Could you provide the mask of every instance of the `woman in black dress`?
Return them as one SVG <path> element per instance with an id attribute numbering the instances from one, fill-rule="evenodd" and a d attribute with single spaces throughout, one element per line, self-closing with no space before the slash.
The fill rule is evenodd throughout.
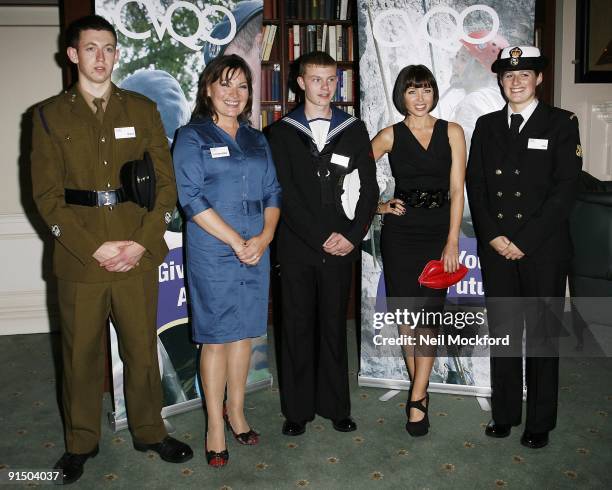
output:
<path id="1" fill-rule="evenodd" d="M 381 248 L 389 312 L 399 308 L 417 312 L 442 311 L 447 291 L 421 287 L 417 279 L 428 260 L 442 258 L 446 272 L 455 272 L 459 266 L 458 243 L 464 203 L 464 186 L 466 151 L 463 129 L 458 124 L 434 118 L 430 113 L 436 106 L 439 95 L 435 78 L 428 68 L 422 65 L 411 65 L 402 69 L 397 78 L 393 93 L 393 102 L 398 111 L 405 116 L 403 120 L 380 131 L 372 142 L 375 161 L 388 153 L 395 186 L 394 199 L 379 204 L 377 212 L 384 216 L 381 240 Z M 435 357 L 435 347 L 429 347 L 422 341 L 425 337 L 438 334 L 437 325 L 425 324 L 399 326 L 400 334 L 414 338 L 415 346 L 403 345 L 403 352 L 411 383 L 406 410 L 408 418 L 405 429 L 413 436 L 426 435 L 430 423 L 427 414 L 429 399 L 427 388 Z"/>

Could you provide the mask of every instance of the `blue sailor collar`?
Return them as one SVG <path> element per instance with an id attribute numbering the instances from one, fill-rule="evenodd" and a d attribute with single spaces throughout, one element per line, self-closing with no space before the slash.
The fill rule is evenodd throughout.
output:
<path id="1" fill-rule="evenodd" d="M 326 141 L 326 145 L 337 136 L 354 123 L 358 121 L 357 118 L 333 106 L 331 106 L 332 116 L 330 121 L 330 125 Z M 291 125 L 309 137 L 314 142 L 313 134 L 310 129 L 309 124 L 304 111 L 304 104 L 301 104 L 282 119 L 283 122 Z"/>

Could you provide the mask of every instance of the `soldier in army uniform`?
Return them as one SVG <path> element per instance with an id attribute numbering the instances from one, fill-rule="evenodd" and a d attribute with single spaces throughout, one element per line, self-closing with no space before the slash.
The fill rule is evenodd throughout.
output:
<path id="1" fill-rule="evenodd" d="M 192 457 L 191 447 L 168 436 L 161 418 L 162 396 L 156 346 L 157 268 L 167 253 L 163 235 L 176 201 L 175 181 L 166 137 L 156 105 L 144 96 L 117 88 L 111 81 L 111 74 L 118 57 L 116 32 L 109 22 L 98 16 L 88 16 L 75 21 L 66 32 L 68 58 L 78 67 L 78 82 L 69 90 L 44 102 L 35 109 L 33 120 L 32 178 L 34 199 L 41 214 L 54 236 L 54 272 L 57 277 L 63 352 L 63 377 L 62 390 L 66 451 L 55 467 L 63 472 L 63 483 L 75 482 L 82 474 L 84 462 L 98 453 L 105 365 L 103 335 L 110 315 L 117 328 L 125 371 L 125 389 L 128 419 L 136 450 L 154 450 L 166 461 L 180 463 Z M 147 152 L 155 172 L 147 178 L 156 187 L 149 189 L 148 203 L 128 201 L 134 197 L 120 181 L 120 169 L 127 162 L 142 159 Z"/>
<path id="2" fill-rule="evenodd" d="M 556 426 L 558 382 L 558 352 L 559 318 L 562 314 L 569 262 L 572 254 L 568 217 L 574 203 L 582 162 L 577 117 L 573 114 L 538 101 L 536 94 L 547 61 L 537 48 L 529 46 L 505 47 L 492 66 L 508 103 L 502 110 L 479 117 L 473 135 L 467 171 L 467 190 L 478 243 L 491 334 L 498 337 L 510 335 L 511 348 L 504 352 L 492 352 L 491 365 L 492 391 L 492 419 L 484 432 L 490 437 L 508 437 L 512 426 L 520 425 L 523 395 L 522 342 L 524 328 L 526 333 L 527 416 L 521 442 L 525 447 L 540 448 L 547 444 L 549 433 Z"/>

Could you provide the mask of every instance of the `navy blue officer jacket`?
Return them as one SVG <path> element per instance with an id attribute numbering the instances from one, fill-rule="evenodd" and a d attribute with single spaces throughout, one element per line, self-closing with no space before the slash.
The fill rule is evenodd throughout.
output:
<path id="1" fill-rule="evenodd" d="M 569 232 L 568 218 L 574 204 L 578 181 L 582 165 L 582 151 L 580 143 L 577 117 L 572 113 L 546 104 L 540 101 L 516 139 L 512 138 L 509 131 L 507 105 L 499 111 L 479 117 L 472 138 L 466 178 L 468 198 L 479 247 L 479 253 L 493 253 L 489 242 L 500 235 L 508 237 L 526 256 L 540 260 L 565 260 L 571 258 L 572 248 Z"/>

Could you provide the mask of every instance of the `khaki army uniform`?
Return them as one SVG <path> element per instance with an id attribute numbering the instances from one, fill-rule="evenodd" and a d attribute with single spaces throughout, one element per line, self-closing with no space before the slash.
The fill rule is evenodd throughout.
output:
<path id="1" fill-rule="evenodd" d="M 100 433 L 101 405 L 104 375 L 103 333 L 110 315 L 117 328 L 125 374 L 125 390 L 129 423 L 134 438 L 143 443 L 157 443 L 167 435 L 161 417 L 162 394 L 157 357 L 156 313 L 157 309 L 157 268 L 168 251 L 163 235 L 176 203 L 176 190 L 168 144 L 159 114 L 154 103 L 142 95 L 120 89 L 113 85 L 101 124 L 76 87 L 44 102 L 35 109 L 33 120 L 32 180 L 34 201 L 55 239 L 53 259 L 54 272 L 58 279 L 59 303 L 62 326 L 63 366 L 63 401 L 67 449 L 71 453 L 87 453 L 96 446 Z M 95 207 L 65 204 L 64 189 L 105 191 L 120 188 L 120 169 L 125 162 L 142 158 L 145 151 L 149 152 L 154 164 L 157 182 L 155 207 L 150 211 L 131 202 Z M 128 272 L 107 272 L 92 255 L 105 241 L 132 240 L 147 248 L 138 266 Z"/>

